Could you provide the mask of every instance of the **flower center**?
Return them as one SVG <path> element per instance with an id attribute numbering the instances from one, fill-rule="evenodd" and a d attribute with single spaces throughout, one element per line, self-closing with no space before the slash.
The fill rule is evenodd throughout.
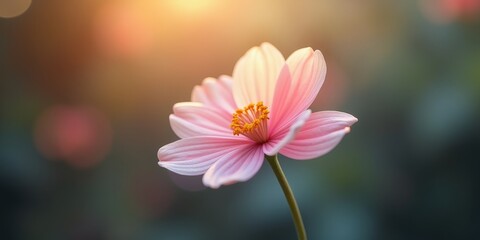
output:
<path id="1" fill-rule="evenodd" d="M 262 143 L 267 140 L 268 132 L 267 124 L 268 116 L 269 112 L 268 107 L 263 105 L 263 102 L 259 102 L 256 104 L 251 103 L 243 108 L 238 109 L 233 113 L 232 122 L 230 126 L 233 131 L 233 134 L 237 136 L 241 134 L 249 138 L 258 143 Z"/>

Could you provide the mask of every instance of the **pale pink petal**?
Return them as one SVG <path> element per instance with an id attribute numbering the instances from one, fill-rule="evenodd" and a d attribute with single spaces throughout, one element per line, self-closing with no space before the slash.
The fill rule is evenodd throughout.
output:
<path id="1" fill-rule="evenodd" d="M 231 118 L 233 113 L 237 108 L 237 107 L 233 98 L 232 88 L 232 84 L 233 80 L 230 76 L 222 75 L 218 79 L 210 78 L 205 78 L 200 86 L 195 86 L 192 92 L 192 102 L 201 102 L 206 106 L 218 109 L 221 114 Z"/>
<path id="2" fill-rule="evenodd" d="M 351 115 L 346 113 L 334 111 L 314 112 L 305 124 L 296 135 L 294 139 L 284 146 L 280 151 L 281 154 L 294 159 L 302 160 L 316 158 L 325 154 L 331 150 L 340 142 L 344 135 L 350 131 L 350 126 L 358 120 Z"/>
<path id="3" fill-rule="evenodd" d="M 200 175 L 206 172 L 213 164 L 224 156 L 239 149 L 245 149 L 246 146 L 252 145 L 252 141 L 245 139 L 247 138 L 229 137 L 214 137 L 208 136 L 206 137 L 195 137 L 182 139 L 164 146 L 159 149 L 157 155 L 159 160 L 158 164 L 176 173 L 184 175 Z"/>
<path id="4" fill-rule="evenodd" d="M 270 107 L 272 102 L 276 83 L 281 69 L 285 63 L 284 57 L 282 55 L 274 46 L 269 43 L 264 43 L 259 47 L 255 47 L 249 50 L 237 63 L 234 68 L 233 75 L 233 96 L 238 107 L 242 107 L 252 103 L 263 101 L 264 105 Z"/>
<path id="5" fill-rule="evenodd" d="M 297 133 L 304 125 L 309 118 L 311 114 L 311 110 L 308 109 L 302 113 L 297 117 L 295 122 L 291 125 L 289 129 L 285 128 L 282 132 L 277 132 L 271 136 L 269 142 L 263 145 L 263 150 L 265 154 L 272 156 L 276 154 L 286 145 L 295 138 Z"/>
<path id="6" fill-rule="evenodd" d="M 294 52 L 286 61 L 287 67 L 282 70 L 277 83 L 271 111 L 269 126 L 270 134 L 289 128 L 290 124 L 295 121 L 299 114 L 308 109 L 316 97 L 324 81 L 326 73 L 326 64 L 323 56 L 319 50 L 314 51 L 310 48 L 304 48 Z"/>
<path id="7" fill-rule="evenodd" d="M 213 188 L 217 188 L 223 185 L 228 185 L 233 183 L 246 181 L 253 177 L 259 170 L 263 163 L 264 156 L 261 145 L 260 145 L 254 143 L 250 145 L 245 145 L 240 148 L 232 149 L 229 153 L 224 155 L 214 164 L 208 169 L 203 178 L 204 185 Z"/>
<path id="8" fill-rule="evenodd" d="M 170 124 L 174 132 L 181 138 L 210 135 L 215 136 L 228 136 L 233 135 L 231 128 L 230 130 L 231 119 L 224 115 L 214 109 L 205 106 L 201 103 L 197 102 L 176 103 L 173 108 L 174 113 L 170 115 Z"/>

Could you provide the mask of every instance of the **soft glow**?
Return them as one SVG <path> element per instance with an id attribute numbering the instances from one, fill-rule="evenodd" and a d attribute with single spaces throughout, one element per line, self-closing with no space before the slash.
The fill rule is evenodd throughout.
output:
<path id="1" fill-rule="evenodd" d="M 174 10 L 181 13 L 190 14 L 198 14 L 203 13 L 210 10 L 214 7 L 217 2 L 214 0 L 172 0 L 168 1 L 169 6 Z"/>
<path id="2" fill-rule="evenodd" d="M 152 30 L 147 21 L 140 10 L 133 5 L 121 4 L 110 4 L 102 7 L 97 13 L 95 21 L 95 37 L 101 52 L 108 56 L 115 57 L 129 58 L 142 56 L 149 52 L 149 51 L 153 45 L 153 35 Z"/>
<path id="3" fill-rule="evenodd" d="M 0 17 L 7 18 L 11 18 L 16 17 L 22 14 L 29 8 L 31 4 L 31 0 L 0 0 Z"/>
<path id="4" fill-rule="evenodd" d="M 422 9 L 427 18 L 434 22 L 439 23 L 447 23 L 456 20 L 465 20 L 467 21 L 471 20 L 478 19 L 480 11 L 480 0 L 421 0 L 422 5 Z"/>
<path id="5" fill-rule="evenodd" d="M 109 150 L 111 142 L 111 130 L 110 125 L 104 116 L 99 111 L 89 108 L 81 107 L 55 106 L 48 109 L 41 114 L 36 123 L 35 130 L 35 141 L 37 149 L 47 158 L 53 160 L 62 160 L 77 168 L 85 168 L 93 166 L 103 159 Z"/>

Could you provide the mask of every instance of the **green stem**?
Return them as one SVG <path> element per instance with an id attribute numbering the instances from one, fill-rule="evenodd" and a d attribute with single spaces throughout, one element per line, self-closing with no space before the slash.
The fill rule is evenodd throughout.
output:
<path id="1" fill-rule="evenodd" d="M 285 176 L 281 167 L 278 160 L 277 155 L 271 156 L 265 155 L 265 157 L 268 161 L 274 172 L 288 202 L 294 223 L 296 228 L 297 234 L 299 240 L 307 240 L 307 237 L 301 214 L 292 191 Z"/>

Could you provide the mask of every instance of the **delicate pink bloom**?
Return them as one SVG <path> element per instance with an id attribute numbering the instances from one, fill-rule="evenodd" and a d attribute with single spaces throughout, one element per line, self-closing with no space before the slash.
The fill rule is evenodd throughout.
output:
<path id="1" fill-rule="evenodd" d="M 335 147 L 357 119 L 350 114 L 334 111 L 324 111 L 312 113 L 308 108 L 314 100 L 322 85 L 326 74 L 326 64 L 320 51 L 307 48 L 297 50 L 285 60 L 281 53 L 269 43 L 264 43 L 259 47 L 251 48 L 237 63 L 233 72 L 233 77 L 222 76 L 218 79 L 206 78 L 201 85 L 194 88 L 192 94 L 192 101 L 174 104 L 170 120 L 172 129 L 181 139 L 160 148 L 158 152 L 159 165 L 182 175 L 203 175 L 203 182 L 207 187 L 216 188 L 222 185 L 248 180 L 255 175 L 263 163 L 265 154 L 272 156 L 279 153 L 290 158 L 302 160 L 316 158 L 325 154 Z"/>

